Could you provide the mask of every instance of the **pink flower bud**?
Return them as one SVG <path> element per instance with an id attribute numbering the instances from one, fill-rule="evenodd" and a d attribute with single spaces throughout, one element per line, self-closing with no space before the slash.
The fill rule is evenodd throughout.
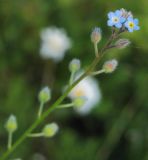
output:
<path id="1" fill-rule="evenodd" d="M 118 64 L 118 61 L 114 59 L 112 60 L 110 60 L 104 63 L 103 68 L 104 72 L 107 73 L 112 73 L 116 68 Z"/>

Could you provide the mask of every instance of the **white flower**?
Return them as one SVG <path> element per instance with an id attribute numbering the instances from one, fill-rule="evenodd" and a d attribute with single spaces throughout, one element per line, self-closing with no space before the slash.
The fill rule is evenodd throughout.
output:
<path id="1" fill-rule="evenodd" d="M 90 77 L 87 77 L 80 82 L 77 86 L 75 86 L 69 94 L 68 96 L 73 100 L 78 97 L 86 97 L 86 101 L 83 106 L 79 107 L 75 107 L 75 109 L 79 114 L 83 115 L 87 114 L 94 108 L 96 104 L 100 102 L 101 96 L 100 88 L 99 87 L 98 83 L 94 78 L 89 76 Z"/>
<path id="2" fill-rule="evenodd" d="M 48 27 L 50 28 L 46 28 L 41 31 L 41 38 L 42 42 L 41 45 L 40 54 L 43 59 L 50 59 L 50 58 L 57 62 L 58 61 L 62 60 L 64 57 L 66 50 L 68 50 L 71 46 L 71 42 L 69 38 L 68 38 L 64 29 L 60 29 L 55 27 Z"/>

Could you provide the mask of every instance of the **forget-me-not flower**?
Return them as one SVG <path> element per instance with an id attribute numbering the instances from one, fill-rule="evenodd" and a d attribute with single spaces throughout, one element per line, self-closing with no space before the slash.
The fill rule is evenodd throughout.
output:
<path id="1" fill-rule="evenodd" d="M 116 12 L 109 12 L 108 15 L 108 19 L 109 17 L 108 23 L 107 21 L 108 26 L 114 26 L 118 28 L 121 28 L 123 23 L 124 23 L 126 19 L 122 16 L 122 12 L 119 10 L 114 11 Z"/>
<path id="2" fill-rule="evenodd" d="M 129 17 L 126 22 L 125 25 L 125 26 L 128 30 L 129 32 L 133 32 L 134 30 L 138 30 L 141 28 L 138 26 L 139 22 L 137 18 L 133 19 L 132 17 Z"/>

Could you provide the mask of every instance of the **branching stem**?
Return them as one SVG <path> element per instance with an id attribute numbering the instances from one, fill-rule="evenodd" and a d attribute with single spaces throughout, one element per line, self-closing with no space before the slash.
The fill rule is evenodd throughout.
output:
<path id="1" fill-rule="evenodd" d="M 14 144 L 15 145 L 12 145 L 11 149 L 10 149 L 3 154 L 0 159 L 0 160 L 4 160 L 9 157 L 10 154 L 24 141 L 27 137 L 40 123 L 44 121 L 47 116 L 55 109 L 56 109 L 58 105 L 59 106 L 71 90 L 83 79 L 87 76 L 91 74 L 104 54 L 104 53 L 107 49 L 110 44 L 111 44 L 114 39 L 114 35 L 113 37 L 112 34 L 107 43 L 100 52 L 100 54 L 98 54 L 102 56 L 97 56 L 96 57 L 87 69 L 79 78 L 80 79 L 78 79 L 70 85 L 62 96 L 57 99 L 55 103 L 51 106 L 44 112 L 43 113 L 40 117 L 40 118 L 37 119 L 24 133 Z"/>

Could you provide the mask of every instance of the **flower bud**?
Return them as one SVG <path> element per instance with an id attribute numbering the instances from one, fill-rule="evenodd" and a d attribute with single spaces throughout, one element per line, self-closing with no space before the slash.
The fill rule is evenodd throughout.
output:
<path id="1" fill-rule="evenodd" d="M 69 67 L 70 72 L 75 72 L 79 70 L 81 65 L 81 64 L 79 59 L 74 59 L 70 62 Z"/>
<path id="2" fill-rule="evenodd" d="M 92 32 L 91 35 L 91 41 L 94 43 L 98 43 L 101 39 L 102 35 L 101 37 L 101 29 L 97 27 L 95 27 Z"/>
<path id="3" fill-rule="evenodd" d="M 59 129 L 59 128 L 57 124 L 53 122 L 53 123 L 45 125 L 45 126 L 42 131 L 42 132 L 45 138 L 46 137 L 52 137 L 56 134 Z"/>
<path id="4" fill-rule="evenodd" d="M 122 16 L 122 17 L 126 18 L 131 17 L 133 17 L 132 12 L 128 11 L 130 12 L 126 11 L 123 7 L 122 9 L 120 9 Z"/>
<path id="5" fill-rule="evenodd" d="M 78 107 L 79 108 L 83 106 L 87 100 L 87 98 L 83 96 L 82 96 L 75 98 L 73 102 L 75 107 Z"/>
<path id="6" fill-rule="evenodd" d="M 108 61 L 104 63 L 103 68 L 104 72 L 107 73 L 112 73 L 116 68 L 118 64 L 118 61 L 114 59 L 109 61 Z"/>
<path id="7" fill-rule="evenodd" d="M 8 132 L 13 133 L 15 130 L 16 132 L 17 126 L 17 121 L 15 116 L 14 115 L 10 115 L 10 116 L 7 121 L 5 127 Z"/>
<path id="8" fill-rule="evenodd" d="M 128 44 L 129 46 L 131 42 L 127 39 L 120 39 L 115 43 L 115 47 L 121 49 L 122 49 L 128 46 Z"/>
<path id="9" fill-rule="evenodd" d="M 48 102 L 51 98 L 51 91 L 48 87 L 44 87 L 40 92 L 38 97 L 40 102 L 43 103 L 44 103 Z"/>

